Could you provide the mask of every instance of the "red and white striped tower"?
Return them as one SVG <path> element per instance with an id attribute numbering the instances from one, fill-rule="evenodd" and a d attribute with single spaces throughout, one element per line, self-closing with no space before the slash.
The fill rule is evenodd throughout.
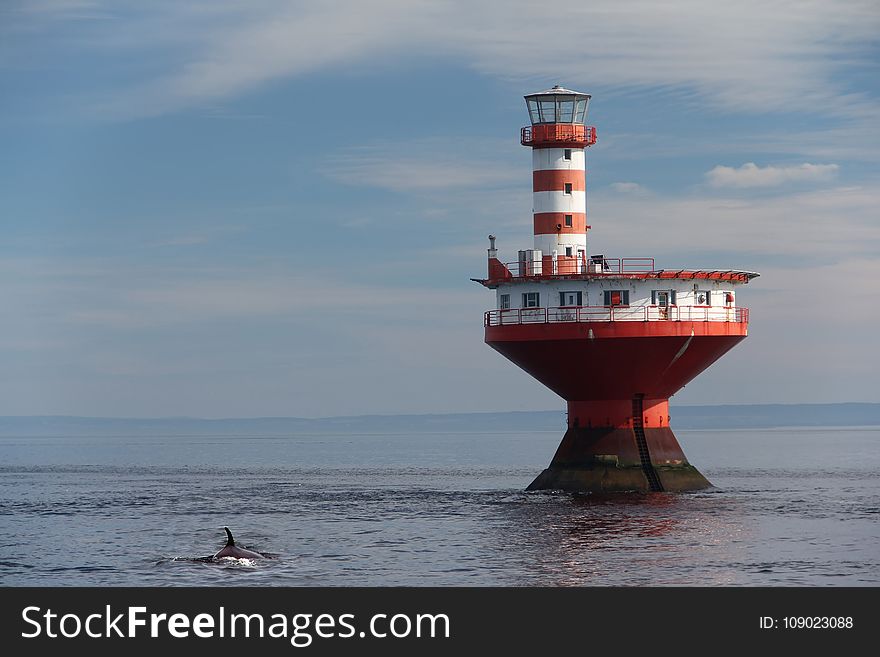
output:
<path id="1" fill-rule="evenodd" d="M 582 273 L 586 268 L 587 240 L 585 161 L 585 149 L 597 141 L 595 129 L 584 125 L 588 109 L 590 95 L 569 90 L 557 85 L 551 89 L 525 96 L 532 125 L 522 129 L 521 143 L 532 148 L 533 176 L 534 250 L 528 261 L 535 262 L 540 258 L 542 270 L 549 274 Z"/>

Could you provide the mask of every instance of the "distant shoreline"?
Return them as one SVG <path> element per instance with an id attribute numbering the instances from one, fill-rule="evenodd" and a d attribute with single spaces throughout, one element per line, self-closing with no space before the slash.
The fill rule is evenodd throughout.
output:
<path id="1" fill-rule="evenodd" d="M 433 433 L 456 432 L 559 431 L 565 426 L 565 410 L 527 411 L 402 415 L 371 415 L 316 418 L 276 417 L 208 419 L 200 418 L 127 418 L 60 416 L 0 416 L 0 436 L 28 436 L 93 435 L 97 436 L 158 434 L 165 435 L 239 435 L 272 436 L 300 433 L 350 434 L 355 433 Z M 751 428 L 863 427 L 880 426 L 880 403 L 837 403 L 833 404 L 753 404 L 745 405 L 671 406 L 672 428 L 684 430 L 704 429 L 727 430 Z"/>

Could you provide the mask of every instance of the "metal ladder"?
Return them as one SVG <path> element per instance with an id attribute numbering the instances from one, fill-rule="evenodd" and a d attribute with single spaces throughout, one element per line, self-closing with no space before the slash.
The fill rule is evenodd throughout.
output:
<path id="1" fill-rule="evenodd" d="M 663 491 L 663 486 L 652 463 L 643 425 L 643 400 L 642 396 L 637 396 L 632 399 L 633 421 L 633 431 L 638 449 L 642 468 L 649 485 L 650 491 L 655 492 L 659 492 Z"/>

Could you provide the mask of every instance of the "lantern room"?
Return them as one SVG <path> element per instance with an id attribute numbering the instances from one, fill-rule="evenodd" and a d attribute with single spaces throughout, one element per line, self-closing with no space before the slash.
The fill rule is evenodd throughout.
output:
<path id="1" fill-rule="evenodd" d="M 525 96 L 531 124 L 521 130 L 521 141 L 523 145 L 539 149 L 552 148 L 584 148 L 596 143 L 596 128 L 584 125 L 591 95 L 569 90 L 558 85 L 550 89 Z"/>
<path id="2" fill-rule="evenodd" d="M 569 90 L 557 85 L 551 89 L 531 94 L 525 97 L 532 125 L 545 124 L 584 124 L 587 114 L 590 95 Z"/>

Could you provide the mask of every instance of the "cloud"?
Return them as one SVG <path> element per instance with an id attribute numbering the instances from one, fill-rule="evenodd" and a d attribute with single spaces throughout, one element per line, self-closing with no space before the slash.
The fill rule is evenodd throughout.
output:
<path id="1" fill-rule="evenodd" d="M 676 139 L 671 140 L 665 131 L 601 133 L 602 158 L 611 161 L 640 161 L 662 158 L 696 156 L 704 158 L 755 158 L 760 154 L 778 158 L 780 153 L 785 153 L 791 159 L 801 158 L 824 161 L 877 161 L 880 157 L 880 132 L 875 127 L 880 121 L 880 109 L 875 108 L 864 116 L 853 117 L 836 125 L 830 124 L 808 130 L 781 130 L 771 123 L 766 127 L 755 121 L 755 129 L 731 139 L 725 130 L 706 134 L 689 130 Z"/>
<path id="2" fill-rule="evenodd" d="M 648 191 L 640 184 L 633 182 L 615 182 L 610 185 L 611 189 L 622 194 L 628 194 L 643 195 Z"/>
<path id="3" fill-rule="evenodd" d="M 518 155 L 517 146 L 507 141 L 497 142 L 489 140 L 461 139 L 423 139 L 389 145 L 360 147 L 337 153 L 322 170 L 324 175 L 347 184 L 372 186 L 399 192 L 414 191 L 425 191 L 481 187 L 494 187 L 520 183 L 526 179 L 523 168 L 508 163 L 500 156 L 509 152 Z"/>
<path id="4" fill-rule="evenodd" d="M 712 187 L 747 188 L 770 187 L 780 186 L 789 183 L 812 182 L 824 182 L 833 179 L 836 175 L 840 167 L 836 164 L 817 164 L 805 163 L 798 165 L 779 167 L 771 166 L 761 167 L 750 161 L 737 168 L 718 165 L 704 175 Z"/>
<path id="5" fill-rule="evenodd" d="M 46 15 L 58 19 L 65 19 L 76 18 L 84 16 L 90 16 L 90 14 L 83 14 L 78 12 L 96 9 L 100 3 L 96 0 L 28 0 L 12 10 L 23 13 L 29 13 Z"/>
<path id="6" fill-rule="evenodd" d="M 856 257 L 840 260 L 817 257 L 794 265 L 769 264 L 762 268 L 761 275 L 738 293 L 738 303 L 750 308 L 750 335 L 744 344 L 700 376 L 700 384 L 686 387 L 676 398 L 680 403 L 720 403 L 734 393 L 738 403 L 765 403 L 769 400 L 788 403 L 806 402 L 877 401 L 877 387 L 871 382 L 876 376 L 876 359 L 866 355 L 875 353 L 877 310 L 866 299 L 870 298 L 880 271 L 877 261 L 871 257 Z M 817 300 L 833 300 L 834 314 L 817 311 Z M 749 385 L 738 393 L 733 381 L 750 381 Z M 847 317 L 847 329 L 841 332 L 840 317 Z"/>
<path id="7" fill-rule="evenodd" d="M 880 14 L 871 0 L 856 0 L 842 3 L 748 0 L 723 4 L 684 0 L 673 3 L 559 0 L 551 12 L 530 0 L 432 2 L 427 0 L 377 0 L 366 5 L 358 0 L 301 2 L 228 0 L 209 3 L 141 3 L 135 10 L 107 2 L 95 6 L 114 11 L 113 25 L 94 24 L 74 44 L 142 60 L 153 48 L 161 67 L 126 89 L 114 88 L 97 105 L 107 113 L 124 117 L 158 115 L 239 95 L 268 82 L 334 68 L 358 66 L 387 57 L 447 58 L 494 76 L 546 84 L 548 80 L 594 89 L 673 91 L 733 112 L 801 109 L 854 115 L 874 107 L 870 99 L 842 85 L 839 69 L 872 62 L 871 45 L 880 27 Z M 31 20 L 39 20 L 41 12 L 29 14 Z"/>
<path id="8" fill-rule="evenodd" d="M 305 74 L 324 69 L 360 63 L 367 59 L 417 47 L 431 20 L 433 3 L 422 0 L 380 0 L 367 7 L 353 0 L 295 3 L 266 1 L 250 3 L 229 0 L 206 8 L 161 6 L 162 16 L 137 16 L 155 32 L 156 25 L 168 26 L 171 35 L 161 32 L 166 45 L 176 46 L 174 61 L 164 72 L 125 89 L 117 89 L 96 103 L 92 108 L 108 116 L 133 117 L 158 115 L 241 95 L 271 81 Z M 132 41 L 141 42 L 146 49 L 152 36 L 138 33 L 134 25 L 123 44 L 113 35 L 108 35 L 108 43 L 119 49 L 131 50 Z M 198 34 L 196 42 L 184 42 L 187 35 Z M 95 44 L 101 48 L 103 35 L 97 35 Z M 137 55 L 143 57 L 143 48 Z"/>
<path id="9" fill-rule="evenodd" d="M 783 255 L 787 258 L 815 262 L 829 258 L 842 259 L 873 256 L 880 247 L 880 224 L 876 220 L 876 209 L 880 204 L 880 184 L 857 187 L 843 187 L 784 194 L 770 198 L 730 197 L 712 195 L 672 198 L 595 193 L 591 197 L 591 248 L 609 255 L 634 256 L 649 255 L 662 257 L 658 266 L 728 266 L 749 269 L 749 263 Z M 670 262 L 670 256 L 689 258 L 687 262 Z M 726 261 L 718 262 L 719 252 Z"/>
<path id="10" fill-rule="evenodd" d="M 194 231 L 190 232 L 172 234 L 153 241 L 147 242 L 145 246 L 158 248 L 167 247 L 183 247 L 204 245 L 221 238 L 246 232 L 246 227 L 241 225 L 215 225 L 199 225 Z"/>
<path id="11" fill-rule="evenodd" d="M 168 246 L 172 247 L 181 246 L 191 246 L 200 245 L 208 243 L 210 240 L 209 236 L 198 234 L 188 234 L 186 235 L 180 235 L 156 242 L 151 244 L 151 246 L 161 247 Z"/>
<path id="12" fill-rule="evenodd" d="M 453 303 L 461 299 L 457 295 L 440 291 L 387 288 L 354 284 L 337 284 L 299 277 L 280 278 L 273 276 L 254 277 L 243 275 L 222 279 L 204 280 L 192 278 L 158 286 L 147 286 L 106 290 L 92 308 L 74 310 L 67 317 L 72 323 L 124 328 L 170 326 L 211 321 L 281 319 L 303 322 L 329 311 L 339 316 L 356 315 L 360 322 L 382 322 L 397 311 L 404 315 L 403 308 L 421 305 L 415 299 L 437 305 Z M 343 306 L 338 299 L 346 299 Z"/>
<path id="13" fill-rule="evenodd" d="M 127 262 L 90 258 L 0 259 L 0 269 L 17 283 L 0 288 L 0 302 L 8 310 L 0 350 L 8 375 L 0 385 L 3 409 L 20 413 L 63 412 L 102 414 L 123 412 L 138 414 L 273 414 L 314 415 L 344 412 L 478 410 L 499 401 L 460 392 L 465 380 L 481 390 L 509 366 L 481 342 L 482 313 L 492 304 L 491 293 L 470 282 L 459 269 L 455 288 L 372 284 L 359 280 L 332 280 L 322 271 L 283 270 L 268 262 L 242 268 L 191 266 L 169 270 L 166 262 L 134 266 Z M 553 401 L 552 393 L 537 390 L 529 398 Z M 426 374 L 416 390 L 412 385 L 413 372 Z M 354 401 L 339 405 L 340 396 Z M 527 387 L 517 379 L 511 385 Z"/>

